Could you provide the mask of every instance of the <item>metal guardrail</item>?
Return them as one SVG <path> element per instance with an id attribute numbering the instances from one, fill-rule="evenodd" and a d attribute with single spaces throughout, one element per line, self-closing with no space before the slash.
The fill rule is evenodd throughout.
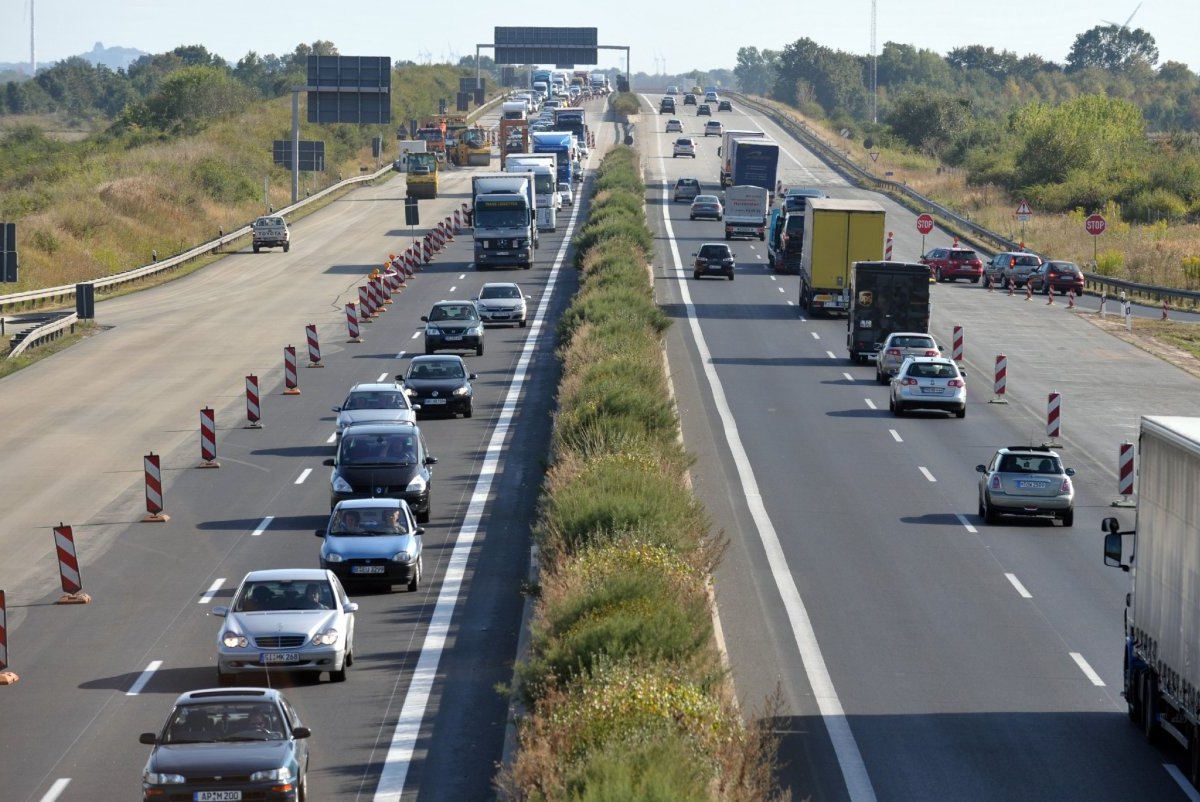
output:
<path id="1" fill-rule="evenodd" d="M 970 232 L 961 239 L 984 250 L 994 247 L 996 252 L 1020 249 L 1021 243 L 1007 238 L 972 221 L 910 188 L 906 184 L 878 177 L 849 159 L 846 153 L 820 137 L 800 121 L 774 107 L 739 93 L 728 93 L 738 98 L 741 103 L 763 113 L 802 142 L 829 166 L 857 185 L 872 187 L 896 198 L 915 211 L 935 214 L 944 220 L 950 220 L 961 231 Z M 1085 289 L 1096 294 L 1125 292 L 1129 300 L 1160 303 L 1165 300 L 1177 306 L 1200 307 L 1200 292 L 1137 283 L 1085 271 Z"/>
<path id="2" fill-rule="evenodd" d="M 140 267 L 81 283 L 91 283 L 98 291 L 119 287 L 177 267 L 193 259 L 215 251 L 251 233 L 251 226 L 247 224 L 227 234 L 196 246 L 180 254 Z M 4 295 L 0 295 L 0 313 L 12 308 L 21 309 L 65 305 L 75 297 L 76 283 L 48 288 Z M 391 162 L 386 166 L 373 173 L 349 178 L 332 185 L 294 204 L 272 213 L 276 215 L 286 217 L 307 205 L 346 187 L 375 180 L 392 171 Z M 503 93 L 476 109 L 469 117 L 482 114 L 504 98 Z"/>
<path id="3" fill-rule="evenodd" d="M 28 348 L 45 343 L 62 335 L 63 331 L 69 327 L 73 332 L 78 319 L 77 313 L 72 312 L 35 328 L 13 338 L 15 340 L 20 336 L 20 341 L 13 346 L 6 358 L 10 359 L 19 356 Z"/>

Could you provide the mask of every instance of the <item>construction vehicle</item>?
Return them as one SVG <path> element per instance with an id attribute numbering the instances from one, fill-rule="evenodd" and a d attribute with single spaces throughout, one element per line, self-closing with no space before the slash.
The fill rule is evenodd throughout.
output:
<path id="1" fill-rule="evenodd" d="M 445 159 L 446 153 L 446 124 L 439 118 L 428 118 L 420 123 L 416 132 L 416 138 L 425 142 L 427 151 L 434 154 L 439 159 Z"/>
<path id="2" fill-rule="evenodd" d="M 504 169 L 509 154 L 522 153 L 528 153 L 530 148 L 529 120 L 501 119 L 499 123 L 499 135 L 498 139 L 500 150 L 501 168 Z"/>
<path id="3" fill-rule="evenodd" d="M 461 129 L 456 135 L 452 147 L 448 137 L 449 158 L 452 164 L 459 166 L 491 166 L 491 147 L 485 130 L 479 127 Z"/>
<path id="4" fill-rule="evenodd" d="M 439 181 L 439 164 L 436 152 L 411 152 L 406 154 L 406 197 L 432 199 L 438 197 Z"/>
<path id="5" fill-rule="evenodd" d="M 800 269 L 800 309 L 807 311 L 810 317 L 825 313 L 844 313 L 848 311 L 852 263 L 859 261 L 882 261 L 885 230 L 885 210 L 875 201 L 806 198 L 807 209 Z"/>

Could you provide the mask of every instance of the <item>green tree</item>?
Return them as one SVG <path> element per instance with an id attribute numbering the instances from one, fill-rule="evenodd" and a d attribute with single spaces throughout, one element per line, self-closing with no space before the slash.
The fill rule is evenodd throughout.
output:
<path id="1" fill-rule="evenodd" d="M 251 93 L 247 87 L 233 79 L 225 69 L 208 66 L 184 67 L 167 76 L 161 83 L 157 92 L 146 101 L 146 124 L 164 131 L 187 135 L 200 131 L 210 122 L 220 117 L 240 112 L 248 105 Z"/>
<path id="2" fill-rule="evenodd" d="M 739 48 L 737 52 L 737 65 L 734 70 L 736 85 L 743 91 L 750 94 L 765 95 L 774 84 L 778 53 L 767 49 L 761 51 L 755 46 Z"/>
<path id="3" fill-rule="evenodd" d="M 1061 183 L 1073 172 L 1084 171 L 1100 177 L 1106 176 L 1119 164 L 1145 150 L 1145 121 L 1139 108 L 1129 101 L 1097 95 L 1084 95 L 1054 108 L 1040 102 L 1027 105 L 1012 115 L 1011 126 L 1022 142 L 1018 151 L 1016 180 L 1019 186 Z"/>
<path id="4" fill-rule="evenodd" d="M 1092 66 L 1107 70 L 1121 70 L 1143 61 L 1151 66 L 1157 62 L 1159 54 L 1154 38 L 1147 32 L 1140 28 L 1132 30 L 1118 25 L 1095 26 L 1076 37 L 1066 61 L 1068 71 L 1077 71 Z"/>
<path id="5" fill-rule="evenodd" d="M 918 88 L 900 95 L 893 104 L 885 120 L 895 134 L 911 145 L 931 155 L 940 156 L 960 132 L 971 123 L 970 105 L 965 99 L 944 93 Z"/>

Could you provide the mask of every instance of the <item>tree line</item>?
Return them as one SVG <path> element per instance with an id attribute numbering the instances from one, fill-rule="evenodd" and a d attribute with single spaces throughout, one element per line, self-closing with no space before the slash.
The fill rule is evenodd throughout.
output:
<path id="1" fill-rule="evenodd" d="M 945 54 L 890 41 L 876 58 L 833 50 L 804 37 L 777 51 L 740 47 L 734 75 L 742 91 L 771 97 L 884 146 L 923 152 L 950 166 L 965 168 L 969 184 L 995 184 L 1021 194 L 1046 210 L 1098 209 L 1114 199 L 1128 219 L 1200 215 L 1200 77 L 1178 61 L 1157 65 L 1159 54 L 1153 37 L 1143 30 L 1107 24 L 1078 34 L 1064 64 L 978 45 L 958 47 Z"/>

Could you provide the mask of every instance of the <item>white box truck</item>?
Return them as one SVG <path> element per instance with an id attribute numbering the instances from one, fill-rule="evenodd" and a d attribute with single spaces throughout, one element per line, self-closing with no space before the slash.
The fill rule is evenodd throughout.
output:
<path id="1" fill-rule="evenodd" d="M 536 212 L 537 226 L 540 231 L 557 231 L 557 216 L 561 203 L 557 190 L 557 167 L 555 154 L 508 154 L 504 169 L 509 172 L 533 172 L 536 203 Z"/>
<path id="2" fill-rule="evenodd" d="M 532 267 L 537 241 L 537 230 L 534 220 L 535 198 L 533 188 L 533 173 L 504 172 L 472 176 L 474 260 L 476 269 L 513 265 L 528 269 Z"/>
<path id="3" fill-rule="evenodd" d="M 1126 597 L 1124 659 L 1124 692 L 1129 716 L 1153 743 L 1168 734 L 1189 752 L 1186 767 L 1192 785 L 1200 785 L 1200 581 L 1200 425 L 1200 418 L 1192 417 L 1142 416 L 1137 451 L 1136 524 L 1132 531 L 1121 532 L 1116 517 L 1103 520 L 1105 563 L 1131 573 L 1133 587 Z"/>
<path id="4" fill-rule="evenodd" d="M 761 241 L 765 241 L 767 220 L 770 200 L 770 193 L 764 188 L 751 185 L 739 185 L 726 189 L 724 208 L 725 240 L 730 240 L 735 237 L 757 238 Z"/>

